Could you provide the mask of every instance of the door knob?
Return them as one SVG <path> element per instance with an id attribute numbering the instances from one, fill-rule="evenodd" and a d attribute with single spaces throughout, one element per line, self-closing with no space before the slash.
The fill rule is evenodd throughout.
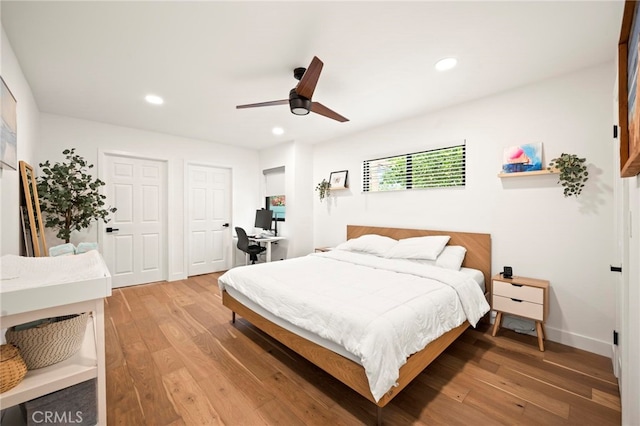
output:
<path id="1" fill-rule="evenodd" d="M 120 231 L 119 230 L 118 228 L 107 227 L 106 230 L 107 233 L 111 233 L 116 231 Z"/>
<path id="2" fill-rule="evenodd" d="M 222 225 L 223 227 L 227 228 L 231 225 L 228 223 L 226 223 Z"/>

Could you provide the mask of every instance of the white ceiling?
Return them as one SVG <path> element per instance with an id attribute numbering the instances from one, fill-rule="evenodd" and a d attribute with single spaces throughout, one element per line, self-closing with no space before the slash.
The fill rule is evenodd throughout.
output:
<path id="1" fill-rule="evenodd" d="M 332 2 L 196 2 L 176 1 L 108 2 L 1 1 L 1 21 L 41 111 L 187 137 L 260 149 L 288 140 L 314 143 L 346 135 L 615 59 L 623 7 L 623 1 L 554 2 L 550 1 Z M 237 110 L 234 105 L 288 98 L 289 90 L 294 87 L 293 68 L 308 65 L 315 54 L 325 63 L 313 98 L 352 120 L 343 124 L 315 114 L 299 117 L 291 114 L 287 105 Z M 433 63 L 448 55 L 458 58 L 459 66 L 448 72 L 435 72 Z M 163 106 L 151 106 L 142 99 L 150 92 L 165 98 Z M 285 128 L 285 134 L 275 137 L 270 131 L 275 125 Z"/>

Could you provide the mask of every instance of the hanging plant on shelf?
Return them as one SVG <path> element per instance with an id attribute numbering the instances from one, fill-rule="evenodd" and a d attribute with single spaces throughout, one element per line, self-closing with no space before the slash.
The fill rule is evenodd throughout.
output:
<path id="1" fill-rule="evenodd" d="M 327 198 L 330 194 L 330 186 L 331 188 L 330 182 L 325 179 L 324 179 L 316 186 L 315 190 L 319 192 L 319 196 L 321 202 L 326 196 Z"/>
<path id="2" fill-rule="evenodd" d="M 585 183 L 588 179 L 588 175 L 587 166 L 584 164 L 586 160 L 585 158 L 579 158 L 578 155 L 562 153 L 560 157 L 552 159 L 549 165 L 548 170 L 558 169 L 559 173 L 559 182 L 564 188 L 564 197 L 577 196 L 581 193 Z"/>

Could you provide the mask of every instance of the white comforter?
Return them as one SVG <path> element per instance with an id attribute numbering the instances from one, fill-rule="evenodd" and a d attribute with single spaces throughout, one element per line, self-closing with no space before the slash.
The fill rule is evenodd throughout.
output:
<path id="1" fill-rule="evenodd" d="M 273 314 L 295 325 L 341 345 L 359 358 L 365 370 L 373 397 L 377 401 L 397 382 L 400 367 L 405 363 L 408 356 L 424 348 L 428 343 L 467 320 L 473 325 L 490 309 L 478 284 L 464 273 L 400 260 L 389 259 L 339 250 L 329 252 L 312 254 L 304 257 L 231 269 L 219 278 L 219 288 L 232 287 Z"/>

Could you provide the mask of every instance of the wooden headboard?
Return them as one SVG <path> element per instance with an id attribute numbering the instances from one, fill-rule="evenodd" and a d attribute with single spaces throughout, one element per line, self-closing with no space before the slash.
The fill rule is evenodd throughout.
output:
<path id="1" fill-rule="evenodd" d="M 450 239 L 447 245 L 459 245 L 468 249 L 462 266 L 480 270 L 484 273 L 485 285 L 489 288 L 491 281 L 491 235 L 489 234 L 431 230 L 377 227 L 353 225 L 347 225 L 347 239 L 357 238 L 357 237 L 368 234 L 375 234 L 385 236 L 396 239 L 401 239 L 413 237 L 439 235 L 450 235 Z"/>

